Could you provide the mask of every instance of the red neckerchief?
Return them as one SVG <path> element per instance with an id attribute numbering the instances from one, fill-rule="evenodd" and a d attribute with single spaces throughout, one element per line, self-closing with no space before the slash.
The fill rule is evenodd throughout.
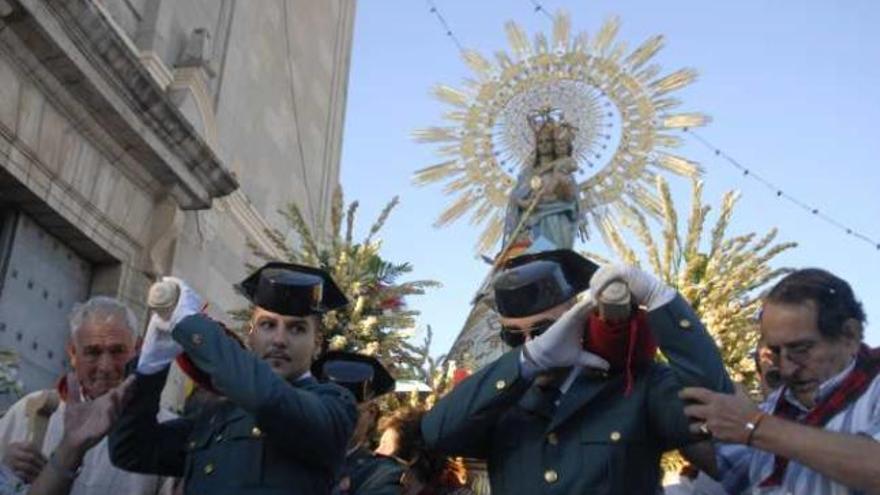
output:
<path id="1" fill-rule="evenodd" d="M 880 349 L 872 349 L 863 344 L 859 349 L 853 369 L 839 385 L 833 393 L 819 403 L 801 420 L 796 419 L 800 412 L 798 408 L 785 399 L 786 389 L 782 389 L 772 415 L 798 422 L 807 426 L 823 427 L 829 420 L 842 411 L 862 395 L 880 372 Z M 781 456 L 774 456 L 774 468 L 770 476 L 760 483 L 759 487 L 767 487 L 778 486 L 782 483 L 789 460 Z"/>
<path id="2" fill-rule="evenodd" d="M 624 371 L 626 375 L 626 384 L 625 395 L 630 395 L 636 370 L 653 361 L 657 351 L 657 345 L 647 323 L 647 313 L 643 310 L 639 310 L 628 321 L 618 322 L 610 322 L 602 320 L 597 314 L 591 314 L 588 323 L 588 334 L 585 345 L 586 350 L 600 356 L 610 363 L 610 372 Z"/>
<path id="3" fill-rule="evenodd" d="M 68 394 L 68 380 L 67 382 L 68 375 L 64 374 L 57 380 L 56 385 L 56 390 L 62 402 L 67 402 Z"/>

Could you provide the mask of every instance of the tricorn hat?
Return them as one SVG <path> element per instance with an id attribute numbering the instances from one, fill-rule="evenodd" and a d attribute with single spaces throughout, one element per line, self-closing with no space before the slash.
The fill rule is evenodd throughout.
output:
<path id="1" fill-rule="evenodd" d="M 312 366 L 312 373 L 321 381 L 328 381 L 343 386 L 352 392 L 359 403 L 380 396 L 393 390 L 395 381 L 385 367 L 374 357 L 352 352 L 338 351 L 326 351 Z"/>
<path id="2" fill-rule="evenodd" d="M 493 281 L 493 285 L 496 311 L 503 317 L 521 317 L 534 315 L 568 301 L 581 292 L 589 288 L 590 279 L 598 269 L 598 265 L 571 250 L 562 249 L 518 256 L 509 260 Z"/>
<path id="3" fill-rule="evenodd" d="M 236 287 L 240 293 L 256 305 L 267 310 L 287 316 L 305 316 L 323 313 L 346 305 L 348 300 L 327 272 L 319 269 L 302 265 L 280 262 L 269 262 L 249 276 Z"/>

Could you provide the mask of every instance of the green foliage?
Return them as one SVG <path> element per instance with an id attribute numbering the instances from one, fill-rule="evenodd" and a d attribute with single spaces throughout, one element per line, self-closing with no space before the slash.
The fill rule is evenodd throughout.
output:
<path id="1" fill-rule="evenodd" d="M 9 349 L 0 349 L 0 395 L 12 394 L 16 398 L 22 396 L 22 384 L 18 377 L 18 367 L 19 359 L 17 353 Z"/>
<path id="2" fill-rule="evenodd" d="M 407 307 L 407 297 L 425 294 L 425 290 L 441 286 L 438 282 L 431 280 L 401 280 L 414 271 L 410 262 L 397 262 L 385 259 L 381 254 L 381 241 L 377 237 L 392 211 L 399 203 L 397 196 L 385 206 L 363 240 L 354 242 L 354 226 L 358 205 L 356 201 L 344 207 L 342 193 L 337 189 L 331 208 L 330 236 L 317 236 L 308 226 L 298 207 L 293 202 L 279 212 L 298 238 L 298 246 L 290 246 L 281 230 L 273 229 L 266 232 L 277 249 L 284 254 L 284 261 L 317 267 L 328 271 L 350 301 L 349 306 L 323 315 L 323 326 L 329 349 L 350 351 L 376 356 L 399 378 L 413 377 L 424 378 L 431 336 L 420 346 L 410 343 L 419 312 Z M 245 321 L 250 317 L 250 307 L 229 312 L 237 321 Z M 276 259 L 251 244 L 251 250 L 259 258 L 266 261 Z"/>

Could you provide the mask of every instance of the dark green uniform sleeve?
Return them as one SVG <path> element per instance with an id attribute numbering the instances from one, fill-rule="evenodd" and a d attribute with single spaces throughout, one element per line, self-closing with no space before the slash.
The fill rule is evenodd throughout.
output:
<path id="1" fill-rule="evenodd" d="M 504 412 L 517 403 L 532 382 L 521 377 L 520 370 L 520 349 L 510 351 L 459 384 L 436 404 L 424 417 L 421 426 L 423 436 L 428 446 L 450 455 L 470 457 L 484 459 L 488 457 L 494 426 Z"/>
<path id="2" fill-rule="evenodd" d="M 346 446 L 357 419 L 357 408 L 351 393 L 338 386 L 322 386 L 309 390 L 293 386 L 273 372 L 269 365 L 240 346 L 235 340 L 226 335 L 219 324 L 202 315 L 193 315 L 184 319 L 173 328 L 172 334 L 198 368 L 209 375 L 215 388 L 244 410 L 254 415 L 259 425 L 276 444 L 304 462 L 334 468 L 343 461 Z"/>
<path id="3" fill-rule="evenodd" d="M 724 393 L 734 393 L 733 385 L 725 369 L 718 347 L 688 303 L 681 295 L 677 295 L 672 301 L 648 313 L 648 324 L 661 350 L 668 360 L 669 365 L 682 386 L 697 386 Z"/>
<path id="4" fill-rule="evenodd" d="M 177 419 L 159 423 L 157 419 L 161 394 L 168 373 L 167 369 L 151 375 L 137 375 L 131 400 L 126 406 L 110 433 L 108 441 L 110 459 L 114 465 L 127 471 L 177 477 L 183 476 L 186 453 L 186 441 L 192 430 L 193 424 L 189 419 Z"/>
<path id="5" fill-rule="evenodd" d="M 403 466 L 391 460 L 379 460 L 376 465 L 359 484 L 353 488 L 352 495 L 400 495 L 403 491 L 403 487 L 401 481 L 404 471 Z"/>
<path id="6" fill-rule="evenodd" d="M 655 364 L 653 372 L 648 374 L 650 382 L 647 389 L 648 417 L 651 428 L 661 442 L 661 450 L 670 450 L 689 444 L 697 439 L 689 432 L 689 421 L 683 410 L 684 404 L 677 394 L 683 388 L 671 369 Z"/>

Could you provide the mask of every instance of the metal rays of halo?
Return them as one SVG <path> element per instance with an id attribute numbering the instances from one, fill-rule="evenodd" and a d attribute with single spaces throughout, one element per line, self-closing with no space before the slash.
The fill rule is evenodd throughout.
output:
<path id="1" fill-rule="evenodd" d="M 592 38 L 585 32 L 572 36 L 569 15 L 557 13 L 551 40 L 539 32 L 532 43 L 519 25 L 509 21 L 505 27 L 511 52 L 496 51 L 494 63 L 473 50 L 462 53 L 475 78 L 465 80 L 463 89 L 441 85 L 434 88 L 433 96 L 452 107 L 444 116 L 449 125 L 414 131 L 417 142 L 439 143 L 438 153 L 446 160 L 415 172 L 414 183 L 421 185 L 445 181 L 444 193 L 455 198 L 434 224 L 443 227 L 470 212 L 470 223 L 484 225 L 477 247 L 481 253 L 493 249 L 502 234 L 505 206 L 521 166 L 531 160 L 534 138 L 525 116 L 547 106 L 557 109 L 578 129 L 574 153 L 582 170 L 578 173 L 580 205 L 604 237 L 614 233 L 617 216 L 638 214 L 661 215 L 662 207 L 653 185 L 658 171 L 693 177 L 701 173 L 699 165 L 669 151 L 681 145 L 680 139 L 669 132 L 678 128 L 704 126 L 710 119 L 703 114 L 678 112 L 680 101 L 669 95 L 695 81 L 696 71 L 683 69 L 664 75 L 652 59 L 663 46 L 663 36 L 653 36 L 630 52 L 625 42 L 616 40 L 620 20 L 612 17 Z M 609 120 L 617 120 L 614 144 L 609 129 L 615 125 Z M 600 148 L 611 144 L 611 151 L 604 157 Z"/>

